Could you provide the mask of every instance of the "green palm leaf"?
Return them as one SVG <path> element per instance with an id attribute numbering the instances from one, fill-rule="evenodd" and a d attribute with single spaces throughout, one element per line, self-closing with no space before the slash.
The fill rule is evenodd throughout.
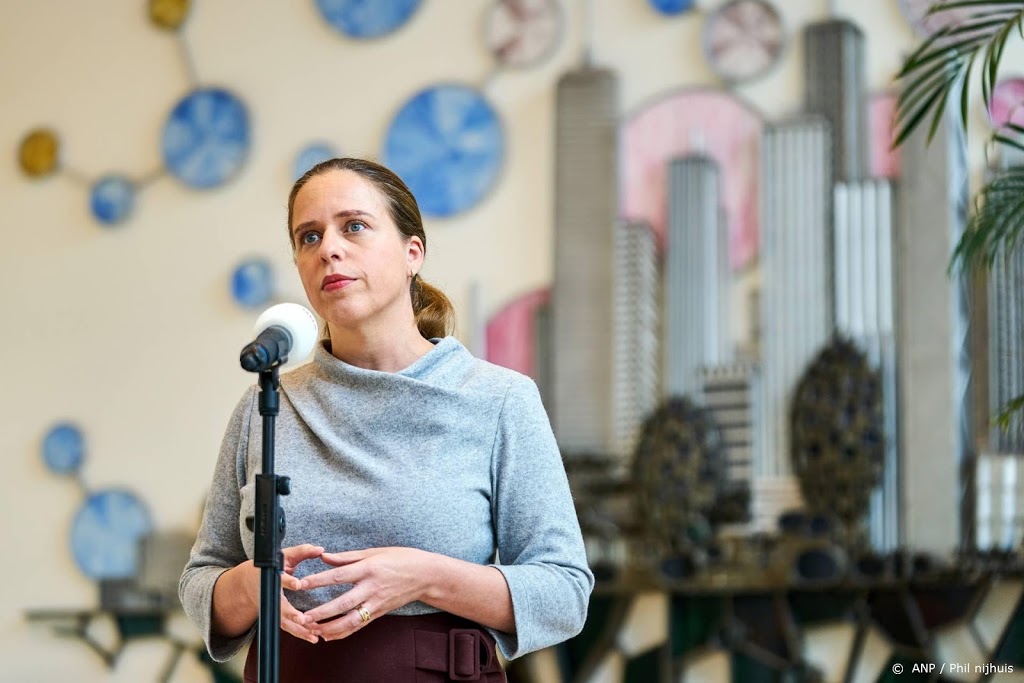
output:
<path id="1" fill-rule="evenodd" d="M 1015 414 L 1024 410 L 1024 394 L 1011 400 L 1004 406 L 1002 411 L 995 419 L 995 423 L 1005 432 L 1010 430 L 1012 421 Z"/>
<path id="2" fill-rule="evenodd" d="M 926 119 L 931 118 L 928 139 L 932 139 L 945 113 L 949 96 L 959 97 L 961 115 L 965 121 L 972 68 L 977 60 L 981 59 L 981 81 L 984 103 L 988 107 L 998 74 L 998 66 L 1008 39 L 1015 29 L 1024 36 L 1024 0 L 955 0 L 935 3 L 930 12 L 934 14 L 960 9 L 971 10 L 970 16 L 959 24 L 942 29 L 929 38 L 908 57 L 896 78 L 903 80 L 903 88 L 897 106 L 897 129 L 892 146 L 897 147 Z"/>
<path id="3" fill-rule="evenodd" d="M 1006 42 L 1014 30 L 1024 39 L 1024 0 L 940 0 L 931 7 L 930 14 L 939 14 L 953 10 L 970 10 L 968 18 L 931 36 L 908 57 L 897 77 L 903 85 L 897 106 L 896 125 L 893 147 L 901 145 L 920 124 L 931 118 L 927 138 L 931 142 L 943 119 L 950 96 L 959 97 L 962 128 L 966 134 L 972 69 L 980 58 L 981 88 L 985 107 L 989 108 Z M 1024 248 L 1024 167 L 1015 167 L 997 173 L 979 192 L 966 229 L 954 250 L 949 267 L 951 271 L 979 266 L 989 267 L 997 260 Z M 998 145 L 1024 152 L 1024 127 L 1009 122 L 994 133 L 991 140 Z M 1024 395 L 1015 398 L 1002 408 L 995 421 L 1004 431 L 1010 429 L 1016 416 L 1024 411 Z"/>
<path id="4" fill-rule="evenodd" d="M 950 266 L 951 270 L 980 266 L 988 267 L 997 259 L 1021 246 L 1024 235 L 1024 167 L 1015 167 L 1000 172 L 980 190 L 975 200 L 975 206 L 966 228 L 953 253 Z"/>
<path id="5" fill-rule="evenodd" d="M 1013 167 L 999 173 L 981 189 L 975 200 L 975 206 L 965 231 L 955 248 L 949 269 L 964 269 L 974 266 L 990 267 L 997 259 L 1006 257 L 1016 250 L 1024 249 L 1024 167 Z M 994 422 L 1004 431 L 1009 431 L 1013 424 L 1014 416 L 1024 411 L 1024 395 L 1015 398 L 1001 408 Z M 1010 124 L 1006 127 L 1018 135 L 1024 132 L 1024 128 Z M 1018 138 L 1008 140 L 1024 152 Z"/>
<path id="6" fill-rule="evenodd" d="M 995 141 L 1024 152 L 1024 127 L 1011 122 L 1006 124 L 995 133 L 992 139 Z"/>

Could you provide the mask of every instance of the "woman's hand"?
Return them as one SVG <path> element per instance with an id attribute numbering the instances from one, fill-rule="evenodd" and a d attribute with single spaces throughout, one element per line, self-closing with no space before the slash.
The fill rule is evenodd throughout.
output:
<path id="1" fill-rule="evenodd" d="M 305 560 L 318 558 L 323 554 L 324 548 L 307 544 L 282 549 L 284 564 L 281 580 L 282 589 L 281 596 L 280 621 L 281 629 L 294 636 L 315 644 L 319 639 L 306 627 L 303 613 L 293 607 L 284 595 L 284 589 L 293 590 L 302 590 L 301 581 L 293 575 L 296 568 Z M 259 594 L 259 580 L 257 580 L 257 603 Z"/>
<path id="2" fill-rule="evenodd" d="M 366 625 L 372 617 L 381 616 L 419 599 L 429 585 L 430 561 L 432 554 L 419 549 L 399 547 L 388 547 L 338 553 L 322 553 L 321 559 L 335 568 L 304 577 L 298 584 L 302 590 L 338 584 L 353 584 L 352 588 L 337 598 L 306 612 L 301 622 L 302 628 L 327 640 L 343 639 Z M 316 623 L 339 615 L 346 615 L 325 623 Z"/>
<path id="3" fill-rule="evenodd" d="M 214 586 L 212 622 L 213 631 L 222 636 L 231 638 L 240 636 L 251 630 L 259 615 L 261 588 L 261 570 L 254 566 L 253 560 L 248 560 L 221 574 Z M 306 560 L 320 557 L 324 548 L 305 544 L 282 549 L 284 564 L 281 580 L 282 589 L 299 590 L 299 580 L 293 574 L 298 565 Z M 318 640 L 305 626 L 303 614 L 292 606 L 281 590 L 281 628 L 292 635 L 314 643 Z"/>

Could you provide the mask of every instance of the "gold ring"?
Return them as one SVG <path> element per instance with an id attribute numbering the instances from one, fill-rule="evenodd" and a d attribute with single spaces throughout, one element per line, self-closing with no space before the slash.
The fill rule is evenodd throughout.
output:
<path id="1" fill-rule="evenodd" d="M 362 622 L 365 623 L 369 622 L 371 618 L 371 614 L 363 605 L 359 605 L 358 609 L 358 613 L 362 619 Z"/>

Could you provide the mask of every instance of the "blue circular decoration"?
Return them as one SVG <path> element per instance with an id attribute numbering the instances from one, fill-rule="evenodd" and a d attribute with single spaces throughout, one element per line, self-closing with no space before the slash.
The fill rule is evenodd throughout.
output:
<path id="1" fill-rule="evenodd" d="M 76 474 L 83 463 L 85 447 L 83 434 L 77 426 L 70 423 L 59 423 L 49 430 L 43 440 L 42 453 L 44 462 L 49 470 L 55 474 L 66 475 Z"/>
<path id="2" fill-rule="evenodd" d="M 649 0 L 652 7 L 663 15 L 674 16 L 689 11 L 694 8 L 694 0 Z"/>
<path id="3" fill-rule="evenodd" d="M 102 223 L 112 225 L 122 222 L 130 215 L 134 207 L 136 189 L 134 184 L 126 178 L 114 175 L 110 175 L 102 178 L 93 185 L 90 197 L 91 210 L 95 218 Z"/>
<path id="4" fill-rule="evenodd" d="M 504 137 L 498 116 L 492 107 L 476 90 L 461 85 L 444 85 L 426 89 L 417 94 L 401 108 L 388 130 L 383 162 L 401 176 L 416 196 L 422 213 L 436 217 L 447 217 L 469 209 L 483 198 L 496 182 L 504 155 Z"/>
<path id="5" fill-rule="evenodd" d="M 311 168 L 319 163 L 339 156 L 334 148 L 329 143 L 312 143 L 301 150 L 296 156 L 293 166 L 293 180 L 297 180 Z"/>
<path id="6" fill-rule="evenodd" d="M 188 186 L 199 189 L 208 189 L 222 184 L 237 174 L 246 159 L 250 143 L 250 125 L 247 111 L 241 100 L 225 90 L 217 88 L 196 89 L 180 101 L 171 113 L 165 125 L 162 140 L 162 148 L 165 165 L 172 174 Z"/>
<path id="7" fill-rule="evenodd" d="M 232 295 L 238 304 L 247 308 L 256 308 L 266 305 L 271 299 L 273 295 L 273 268 L 268 261 L 261 259 L 250 259 L 243 262 L 237 266 L 232 276 L 231 285 Z"/>
<path id="8" fill-rule="evenodd" d="M 71 544 L 74 558 L 80 570 L 91 579 L 115 579 L 130 578 L 137 574 L 138 566 L 138 547 L 140 539 L 151 531 L 152 525 L 148 509 L 135 495 L 127 491 L 114 489 L 91 494 L 84 502 L 72 521 Z"/>
<path id="9" fill-rule="evenodd" d="M 406 23 L 419 7 L 421 0 L 316 0 L 317 7 L 326 22 L 343 34 L 353 38 L 362 39 L 378 38 L 394 31 Z"/>

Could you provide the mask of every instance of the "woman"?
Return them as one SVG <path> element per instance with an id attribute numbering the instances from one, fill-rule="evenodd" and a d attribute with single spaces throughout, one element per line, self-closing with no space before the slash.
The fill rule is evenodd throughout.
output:
<path id="1" fill-rule="evenodd" d="M 292 494 L 281 499 L 287 520 L 281 620 L 282 681 L 389 681 L 506 680 L 495 656 L 495 642 L 508 660 L 574 636 L 582 628 L 593 583 L 560 456 L 534 382 L 518 373 L 475 359 L 449 332 L 452 310 L 446 296 L 418 278 L 427 246 L 419 210 L 409 188 L 388 169 L 361 159 L 334 159 L 315 166 L 294 184 L 288 203 L 289 234 L 298 271 L 310 304 L 326 322 L 327 332 L 311 363 L 281 376 L 281 409 L 277 420 L 276 471 L 292 477 Z M 254 633 L 259 604 L 259 570 L 252 565 L 253 538 L 244 521 L 252 512 L 262 447 L 255 386 L 244 394 L 227 428 L 200 532 L 178 589 L 187 614 L 199 626 L 212 657 L 220 662 L 234 655 Z M 256 654 L 251 645 L 246 667 L 247 680 L 255 680 Z"/>

